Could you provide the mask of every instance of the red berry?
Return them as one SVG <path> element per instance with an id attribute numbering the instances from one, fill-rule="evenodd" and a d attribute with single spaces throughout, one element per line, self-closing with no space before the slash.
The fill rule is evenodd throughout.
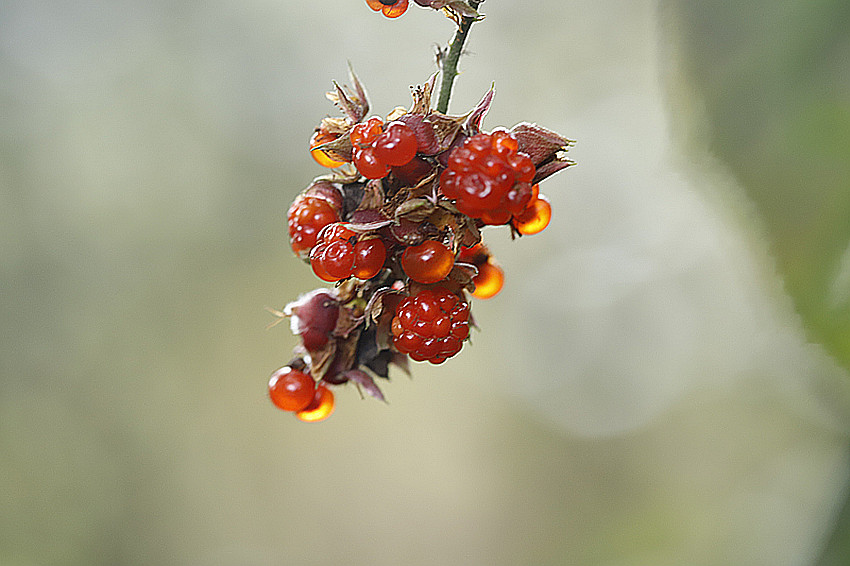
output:
<path id="1" fill-rule="evenodd" d="M 382 240 L 375 238 L 360 240 L 353 246 L 354 262 L 352 270 L 352 275 L 363 280 L 370 279 L 376 275 L 382 269 L 386 256 L 386 248 Z"/>
<path id="2" fill-rule="evenodd" d="M 405 123 L 396 121 L 389 124 L 382 135 L 377 138 L 374 143 L 374 150 L 376 157 L 384 163 L 391 166 L 401 166 L 406 164 L 412 160 L 416 153 L 418 145 L 416 137 L 414 133 Z"/>
<path id="3" fill-rule="evenodd" d="M 284 366 L 272 374 L 268 386 L 269 394 L 272 401 L 279 408 L 286 411 L 302 411 L 313 402 L 315 394 L 315 383 L 312 376 L 288 366 Z"/>
<path id="4" fill-rule="evenodd" d="M 353 127 L 349 135 L 351 143 L 357 148 L 362 148 L 369 147 L 383 131 L 383 123 L 381 119 L 377 117 L 371 117 L 365 122 L 359 123 Z"/>
<path id="5" fill-rule="evenodd" d="M 339 220 L 337 213 L 333 206 L 326 200 L 317 196 L 309 195 L 299 195 L 290 207 L 288 213 L 288 225 L 291 247 L 296 254 L 302 255 L 315 246 L 319 232 L 327 225 Z"/>
<path id="6" fill-rule="evenodd" d="M 369 279 L 375 276 L 382 268 L 386 257 L 386 247 L 382 240 L 372 237 L 362 239 L 344 223 L 336 223 L 326 227 L 321 236 L 320 240 L 310 253 L 311 266 L 318 277 L 326 281 L 337 281 L 353 276 L 363 279 Z"/>
<path id="7" fill-rule="evenodd" d="M 481 133 L 467 139 L 450 153 L 447 162 L 447 168 L 440 177 L 441 190 L 447 198 L 454 199 L 458 210 L 469 216 L 482 219 L 486 224 L 506 224 L 512 216 L 522 212 L 531 198 L 532 192 L 531 182 L 535 173 L 535 166 L 527 155 L 517 152 L 519 142 L 506 131 L 498 130 L 490 134 Z"/>
<path id="8" fill-rule="evenodd" d="M 411 279 L 420 283 L 429 284 L 441 281 L 450 273 L 454 263 L 453 253 L 443 244 L 434 240 L 427 240 L 421 244 L 406 248 L 402 255 L 401 264 L 404 271 Z"/>
<path id="9" fill-rule="evenodd" d="M 307 406 L 296 412 L 296 417 L 303 422 L 318 422 L 324 420 L 330 416 L 334 409 L 334 394 L 325 386 L 321 384 L 315 387 L 315 392 Z"/>
<path id="10" fill-rule="evenodd" d="M 416 361 L 428 361 L 437 364 L 458 353 L 462 347 L 463 340 L 468 336 L 468 325 L 469 311 L 468 304 L 441 286 L 423 290 L 413 297 L 404 298 L 397 308 L 391 327 L 396 349 L 408 355 Z"/>
<path id="11" fill-rule="evenodd" d="M 526 209 L 521 213 L 513 218 L 512 223 L 518 232 L 524 235 L 531 235 L 539 233 L 547 227 L 551 219 L 551 206 L 548 200 L 544 195 L 540 194 L 535 199 L 531 201 Z"/>
<path id="12" fill-rule="evenodd" d="M 385 129 L 380 118 L 374 117 L 353 127 L 349 136 L 354 147 L 353 156 L 353 161 L 359 172 L 365 177 L 371 179 L 379 179 L 385 177 L 389 172 L 389 166 L 403 166 L 415 157 L 418 145 L 415 134 L 405 123 L 397 121 L 388 124 Z"/>
<path id="13" fill-rule="evenodd" d="M 362 149 L 355 149 L 353 155 L 353 161 L 357 169 L 362 175 L 368 179 L 380 179 L 386 177 L 389 172 L 389 166 L 380 160 L 376 154 L 373 145 Z"/>

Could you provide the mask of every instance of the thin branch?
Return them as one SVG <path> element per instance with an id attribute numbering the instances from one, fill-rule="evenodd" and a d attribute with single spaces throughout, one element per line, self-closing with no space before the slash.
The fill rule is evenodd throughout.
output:
<path id="1" fill-rule="evenodd" d="M 443 113 L 447 113 L 448 107 L 454 80 L 458 73 L 457 66 L 469 31 L 476 18 L 470 16 L 466 16 L 461 18 L 461 22 L 449 47 L 449 51 L 442 60 L 441 70 L 442 74 L 440 92 L 437 107 L 437 111 Z M 484 0 L 469 0 L 470 6 L 475 10 Z"/>

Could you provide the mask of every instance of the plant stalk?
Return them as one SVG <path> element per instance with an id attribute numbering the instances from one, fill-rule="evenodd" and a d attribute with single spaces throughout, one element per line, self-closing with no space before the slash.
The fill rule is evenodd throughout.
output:
<path id="1" fill-rule="evenodd" d="M 436 111 L 447 114 L 453 83 L 458 73 L 457 67 L 467 36 L 472 25 L 477 20 L 473 17 L 466 16 L 462 18 L 461 22 L 449 47 L 448 52 L 442 62 L 441 67 L 441 83 L 439 97 Z M 469 0 L 470 6 L 475 10 L 484 0 Z"/>

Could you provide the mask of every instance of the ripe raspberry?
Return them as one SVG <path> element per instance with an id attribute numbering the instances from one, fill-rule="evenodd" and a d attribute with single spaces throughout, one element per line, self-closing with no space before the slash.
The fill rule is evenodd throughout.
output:
<path id="1" fill-rule="evenodd" d="M 326 132 L 317 129 L 312 136 L 309 143 L 311 154 L 315 161 L 324 167 L 331 168 L 341 167 L 345 162 L 341 161 L 337 161 L 324 152 L 314 148 L 320 145 L 333 141 L 339 137 L 339 134 L 333 134 Z"/>
<path id="2" fill-rule="evenodd" d="M 329 201 L 317 195 L 303 194 L 295 198 L 288 211 L 288 225 L 291 247 L 296 254 L 303 255 L 315 246 L 319 232 L 326 226 L 339 220 L 337 213 Z"/>
<path id="3" fill-rule="evenodd" d="M 524 235 L 531 235 L 539 233 L 547 227 L 551 219 L 551 205 L 548 200 L 544 195 L 540 194 L 533 198 L 524 211 L 512 219 L 512 223 L 515 229 L 520 233 Z"/>
<path id="4" fill-rule="evenodd" d="M 391 327 L 394 338 L 393 343 L 399 352 L 407 354 L 415 361 L 428 361 L 434 364 L 439 364 L 458 353 L 469 334 L 469 307 L 466 302 L 442 287 L 436 287 L 423 290 L 413 297 L 407 297 L 399 303 Z"/>
<path id="5" fill-rule="evenodd" d="M 353 161 L 359 172 L 365 177 L 371 179 L 379 179 L 388 175 L 391 166 L 404 166 L 414 158 L 418 147 L 416 136 L 410 128 L 402 122 L 392 122 L 385 127 L 380 118 L 372 117 L 368 121 L 355 125 L 350 134 L 350 139 L 354 147 L 353 156 Z"/>
<path id="6" fill-rule="evenodd" d="M 315 395 L 315 383 L 312 376 L 288 366 L 284 366 L 272 374 L 268 386 L 270 399 L 279 408 L 286 411 L 303 411 L 313 402 Z"/>
<path id="7" fill-rule="evenodd" d="M 434 240 L 426 240 L 420 244 L 406 248 L 402 255 L 401 264 L 403 270 L 412 280 L 426 284 L 435 283 L 442 280 L 450 273 L 454 263 L 454 257 L 451 251 L 443 244 Z"/>
<path id="8" fill-rule="evenodd" d="M 311 265 L 316 275 L 321 279 L 331 282 L 355 276 L 361 279 L 369 279 L 375 276 L 382 268 L 386 257 L 386 248 L 382 240 L 377 238 L 359 239 L 358 235 L 343 223 L 337 223 L 328 226 L 322 233 L 321 239 L 311 251 L 310 255 Z"/>
<path id="9" fill-rule="evenodd" d="M 320 383 L 316 386 L 314 395 L 306 407 L 296 412 L 296 417 L 303 422 L 318 422 L 324 420 L 330 416 L 334 409 L 334 395 L 326 386 Z"/>
<path id="10" fill-rule="evenodd" d="M 408 8 L 409 0 L 366 0 L 367 5 L 374 11 L 381 11 L 387 18 L 396 18 L 402 15 Z"/>
<path id="11" fill-rule="evenodd" d="M 451 151 L 446 169 L 442 174 L 440 180 L 442 193 L 448 198 L 455 199 L 459 211 L 473 218 L 480 218 L 487 224 L 506 224 L 512 216 L 519 214 L 525 209 L 532 195 L 532 182 L 535 172 L 534 164 L 527 155 L 517 152 L 518 141 L 505 130 L 497 130 L 490 134 L 482 133 L 466 139 L 461 146 Z"/>

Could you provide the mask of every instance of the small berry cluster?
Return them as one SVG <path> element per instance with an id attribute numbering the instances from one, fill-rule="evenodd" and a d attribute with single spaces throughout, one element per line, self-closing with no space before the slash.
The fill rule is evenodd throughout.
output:
<path id="1" fill-rule="evenodd" d="M 311 265 L 315 274 L 324 281 L 334 282 L 351 277 L 366 280 L 373 278 L 382 269 L 386 256 L 386 246 L 380 238 L 376 237 L 359 238 L 357 234 L 347 227 L 345 223 L 333 223 L 324 227 L 321 234 L 321 240 L 315 245 L 310 253 Z"/>
<path id="2" fill-rule="evenodd" d="M 385 127 L 382 120 L 378 117 L 371 117 L 367 122 L 358 124 L 353 127 L 349 137 L 354 149 L 352 156 L 352 161 L 361 175 L 368 179 L 382 179 L 390 173 L 390 166 L 403 166 L 407 164 L 415 157 L 418 147 L 416 137 L 412 130 L 403 122 L 392 122 Z"/>
<path id="3" fill-rule="evenodd" d="M 391 328 L 393 337 L 393 344 L 399 352 L 407 354 L 415 361 L 428 361 L 437 365 L 461 351 L 463 341 L 469 336 L 469 304 L 441 286 L 421 290 L 414 296 L 403 299 L 396 309 Z"/>
<path id="4" fill-rule="evenodd" d="M 506 225 L 514 237 L 540 232 L 548 223 L 552 212 L 547 199 L 539 193 L 539 182 L 573 163 L 564 154 L 572 142 L 535 124 L 522 123 L 509 130 L 481 131 L 481 123 L 493 99 L 491 90 L 473 110 L 462 116 L 451 116 L 431 109 L 434 79 L 414 89 L 411 109 L 396 109 L 387 118 L 368 117 L 369 107 L 363 88 L 352 73 L 354 88 L 340 87 L 328 95 L 342 110 L 344 116 L 324 119 L 309 142 L 313 157 L 332 172 L 315 180 L 293 201 L 288 214 L 290 245 L 298 256 L 309 261 L 315 274 L 323 281 L 336 283 L 333 289 L 319 289 L 303 296 L 275 315 L 291 318 L 292 331 L 301 338 L 292 361 L 272 375 L 268 391 L 275 405 L 309 422 L 327 417 L 333 408 L 333 396 L 328 386 L 352 382 L 372 396 L 384 400 L 375 378 L 388 378 L 390 364 L 407 371 L 408 360 L 440 364 L 459 353 L 472 327 L 469 296 L 484 299 L 498 294 L 504 282 L 504 273 L 481 240 L 481 230 L 487 226 Z"/>

